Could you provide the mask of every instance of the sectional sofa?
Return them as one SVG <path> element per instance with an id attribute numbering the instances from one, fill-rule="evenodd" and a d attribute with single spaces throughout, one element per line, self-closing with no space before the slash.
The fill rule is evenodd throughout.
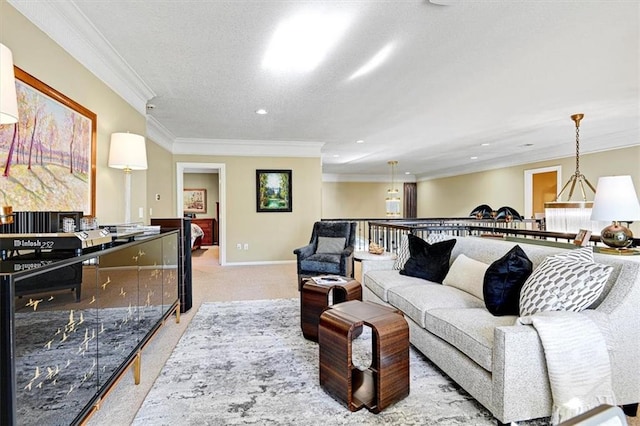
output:
<path id="1" fill-rule="evenodd" d="M 363 260 L 362 265 L 363 299 L 395 307 L 402 310 L 409 325 L 411 344 L 420 351 L 492 413 L 499 424 L 551 416 L 552 398 L 544 352 L 538 333 L 532 326 L 517 324 L 518 315 L 493 316 L 487 309 L 483 300 L 456 287 L 430 282 L 420 278 L 402 275 L 394 268 L 394 260 Z M 608 323 L 611 331 L 607 338 L 612 366 L 613 386 L 618 405 L 640 402 L 640 256 L 605 255 L 595 253 L 595 262 L 614 267 L 597 301 L 584 311 L 585 315 Z M 535 269 L 547 256 L 565 252 L 568 248 L 562 248 L 477 237 L 458 238 L 450 256 L 450 264 L 460 255 L 488 264 L 492 263 L 518 244 L 530 259 Z"/>

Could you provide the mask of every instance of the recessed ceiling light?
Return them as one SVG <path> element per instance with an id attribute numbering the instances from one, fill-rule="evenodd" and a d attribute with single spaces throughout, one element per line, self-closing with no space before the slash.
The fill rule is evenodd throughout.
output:
<path id="1" fill-rule="evenodd" d="M 334 154 L 333 157 L 333 158 L 337 158 L 340 156 L 338 154 Z"/>
<path id="2" fill-rule="evenodd" d="M 490 143 L 482 143 L 481 146 L 490 146 Z"/>
<path id="3" fill-rule="evenodd" d="M 368 61 L 352 74 L 349 78 L 350 80 L 361 76 L 370 72 L 379 66 L 387 59 L 393 48 L 393 44 L 389 43 L 380 50 Z"/>
<path id="4" fill-rule="evenodd" d="M 469 158 L 472 160 L 476 160 L 479 158 L 477 156 L 473 156 Z"/>
<path id="5" fill-rule="evenodd" d="M 357 140 L 356 142 L 357 144 L 361 144 L 364 143 L 364 140 Z"/>
<path id="6" fill-rule="evenodd" d="M 265 115 L 269 112 L 265 109 L 261 109 L 263 108 L 256 110 L 255 113 L 261 115 Z"/>
<path id="7" fill-rule="evenodd" d="M 344 34 L 349 26 L 350 20 L 346 15 L 334 13 L 330 14 L 310 14 L 294 16 L 280 22 L 270 42 L 262 62 L 262 68 L 278 71 L 292 71 L 303 72 L 312 71 L 326 56 Z"/>
<path id="8" fill-rule="evenodd" d="M 405 175 L 410 175 L 411 173 L 412 172 L 409 171 L 405 172 Z"/>

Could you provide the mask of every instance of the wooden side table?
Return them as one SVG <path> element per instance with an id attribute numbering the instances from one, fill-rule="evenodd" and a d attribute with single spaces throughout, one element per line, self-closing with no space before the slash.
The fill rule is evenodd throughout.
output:
<path id="1" fill-rule="evenodd" d="M 310 278 L 304 278 L 300 296 L 301 306 L 301 326 L 304 338 L 317 342 L 318 340 L 318 327 L 320 316 L 325 309 L 329 306 L 329 297 L 332 293 L 333 303 L 334 304 L 352 300 L 362 300 L 362 290 L 359 282 L 346 277 L 347 283 L 325 284 L 317 284 Z"/>
<path id="2" fill-rule="evenodd" d="M 333 397 L 346 403 L 349 410 L 356 411 L 364 406 L 376 413 L 409 395 L 409 329 L 401 311 L 371 302 L 350 301 L 330 307 L 321 314 L 319 326 L 320 384 Z M 358 334 L 364 324 L 372 328 L 372 362 L 370 368 L 363 371 L 352 364 L 352 342 L 354 335 Z"/>

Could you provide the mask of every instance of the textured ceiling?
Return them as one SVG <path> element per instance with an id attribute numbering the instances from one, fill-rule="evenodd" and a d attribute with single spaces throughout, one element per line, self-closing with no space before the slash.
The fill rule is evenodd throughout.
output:
<path id="1" fill-rule="evenodd" d="M 158 0 L 136 1 L 78 0 L 50 3 L 66 18 L 65 25 L 82 27 L 82 31 L 67 31 L 68 36 L 99 40 L 113 50 L 109 61 L 121 60 L 140 87 L 132 89 L 146 95 L 155 108 L 147 112 L 171 141 L 174 152 L 207 152 L 207 147 L 247 143 L 279 147 L 322 144 L 323 173 L 346 175 L 388 175 L 387 160 L 399 160 L 398 173 L 411 172 L 417 179 L 452 175 L 575 154 L 575 127 L 569 116 L 580 111 L 586 115 L 581 124 L 581 153 L 640 144 L 639 80 L 640 46 L 640 1 L 586 1 L 448 0 L 439 5 L 426 1 L 178 1 Z M 349 21 L 346 32 L 320 64 L 311 72 L 269 71 L 261 64 L 272 35 L 282 20 L 304 13 L 341 14 Z M 354 79 L 348 78 L 388 43 L 393 46 L 387 61 L 370 73 Z M 30 1 L 8 0 L 33 21 L 38 21 L 28 11 Z M 69 45 L 51 30 L 43 29 L 64 46 Z M 35 25 L 48 26 L 56 18 L 48 17 Z M 254 114 L 259 107 L 269 110 L 267 115 Z"/>

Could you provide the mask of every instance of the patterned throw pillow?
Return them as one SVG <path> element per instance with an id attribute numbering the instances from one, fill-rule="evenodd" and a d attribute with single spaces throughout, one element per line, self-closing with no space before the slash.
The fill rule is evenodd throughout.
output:
<path id="1" fill-rule="evenodd" d="M 452 235 L 444 233 L 438 233 L 434 232 L 427 235 L 427 241 L 430 245 L 431 244 L 448 240 L 454 239 L 456 238 Z"/>
<path id="2" fill-rule="evenodd" d="M 394 263 L 393 270 L 399 270 L 403 269 L 406 262 L 410 256 L 408 238 L 407 233 L 401 236 L 401 240 L 396 259 Z"/>
<path id="3" fill-rule="evenodd" d="M 571 311 L 578 312 L 587 308 L 598 299 L 613 269 L 611 266 L 599 264 L 592 261 L 576 260 L 585 257 L 585 251 L 575 250 L 568 254 L 564 254 L 548 257 L 535 269 L 522 288 L 520 298 L 520 317 L 546 311 Z"/>

